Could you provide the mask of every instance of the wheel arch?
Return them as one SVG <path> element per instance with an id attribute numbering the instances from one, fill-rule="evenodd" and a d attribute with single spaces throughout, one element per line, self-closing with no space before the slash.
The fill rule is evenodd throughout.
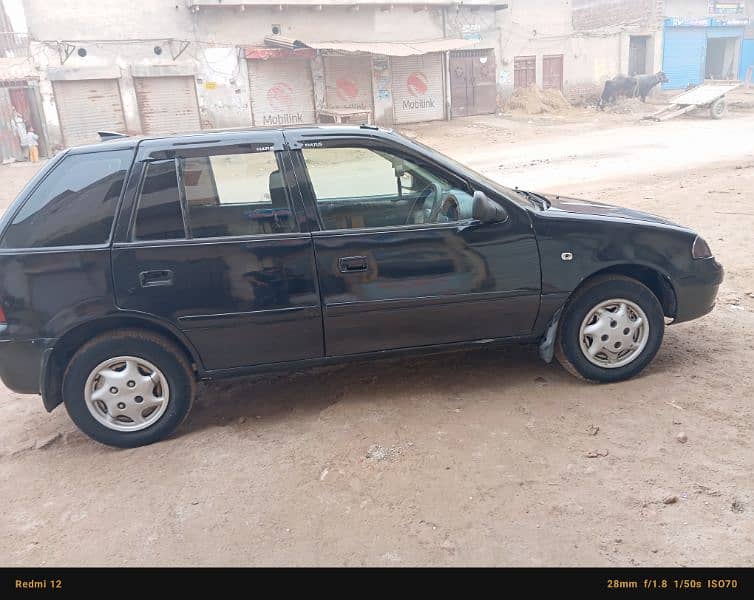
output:
<path id="1" fill-rule="evenodd" d="M 658 300 L 662 308 L 664 316 L 674 319 L 677 313 L 677 298 L 675 289 L 669 277 L 655 268 L 640 264 L 624 263 L 609 266 L 594 272 L 583 278 L 571 292 L 566 300 L 552 315 L 539 345 L 539 355 L 547 364 L 553 360 L 555 344 L 558 333 L 561 316 L 568 304 L 581 290 L 599 280 L 615 275 L 627 277 L 638 281 L 650 289 Z"/>
<path id="2" fill-rule="evenodd" d="M 677 313 L 677 298 L 675 289 L 669 277 L 657 269 L 645 265 L 628 263 L 624 264 L 613 265 L 597 271 L 582 280 L 569 296 L 569 300 L 586 286 L 591 284 L 597 278 L 609 277 L 611 275 L 618 275 L 634 279 L 645 285 L 656 296 L 663 310 L 663 315 L 674 320 Z"/>
<path id="3" fill-rule="evenodd" d="M 204 369 L 200 357 L 192 343 L 179 331 L 163 323 L 142 315 L 128 313 L 108 316 L 76 325 L 60 336 L 53 347 L 45 353 L 42 364 L 40 387 L 44 406 L 49 413 L 63 401 L 61 390 L 64 370 L 73 354 L 85 343 L 96 336 L 117 329 L 139 329 L 158 334 L 175 343 L 184 353 L 196 374 Z"/>

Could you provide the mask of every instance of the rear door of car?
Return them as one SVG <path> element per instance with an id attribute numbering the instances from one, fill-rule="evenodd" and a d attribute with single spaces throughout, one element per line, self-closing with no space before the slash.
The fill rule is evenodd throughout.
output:
<path id="1" fill-rule="evenodd" d="M 508 221 L 484 225 L 471 217 L 473 187 L 463 177 L 394 139 L 311 129 L 285 132 L 306 206 L 320 230 L 312 232 L 321 290 L 327 357 L 385 350 L 530 335 L 539 307 L 540 269 L 537 245 L 528 216 L 522 208 L 510 206 Z M 432 215 L 436 199 L 452 196 L 458 204 L 457 210 Z"/>
<path id="2" fill-rule="evenodd" d="M 304 220 L 301 202 L 280 131 L 262 131 L 219 135 L 145 141 L 139 147 L 135 172 L 122 211 L 113 248 L 113 269 L 118 307 L 157 319 L 183 332 L 197 350 L 207 370 L 219 370 L 323 357 L 323 340 L 321 314 L 311 236 Z"/>

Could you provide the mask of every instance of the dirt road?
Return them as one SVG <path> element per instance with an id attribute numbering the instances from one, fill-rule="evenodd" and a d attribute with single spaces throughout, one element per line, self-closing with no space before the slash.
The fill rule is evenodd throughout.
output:
<path id="1" fill-rule="evenodd" d="M 752 365 L 754 361 L 754 159 L 750 140 L 738 140 L 754 123 L 751 116 L 733 115 L 714 125 L 691 119 L 654 126 L 623 125 L 613 132 L 578 133 L 581 124 L 517 123 L 477 120 L 415 129 L 415 133 L 494 175 L 498 164 L 508 164 L 510 177 L 546 189 L 582 194 L 663 215 L 701 230 L 728 271 L 716 310 L 702 320 L 670 327 L 656 360 L 638 379 L 615 385 L 589 385 L 576 380 L 557 366 L 540 363 L 533 348 L 518 348 L 388 362 L 213 385 L 203 389 L 194 414 L 173 439 L 147 448 L 119 451 L 100 446 L 77 432 L 63 409 L 46 415 L 38 398 L 2 392 L 0 403 L 0 565 L 667 565 L 754 565 L 754 430 Z M 2 167 L 4 201 L 22 182 L 23 166 Z"/>

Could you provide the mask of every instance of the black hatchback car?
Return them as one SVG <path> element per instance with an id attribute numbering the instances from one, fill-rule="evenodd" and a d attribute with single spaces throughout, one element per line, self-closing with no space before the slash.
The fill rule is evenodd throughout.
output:
<path id="1" fill-rule="evenodd" d="M 596 203 L 505 188 L 418 143 L 371 125 L 215 132 L 153 139 L 122 138 L 68 150 L 54 159 L 30 181 L 0 222 L 0 377 L 11 390 L 41 395 L 48 412 L 63 402 L 75 423 L 94 440 L 124 448 L 151 443 L 171 433 L 189 413 L 197 380 L 408 351 L 435 351 L 488 342 L 535 342 L 547 362 L 555 355 L 565 368 L 587 380 L 614 382 L 638 374 L 654 357 L 662 341 L 666 318 L 680 323 L 711 311 L 724 272 L 703 240 L 692 231 L 645 213 Z"/>

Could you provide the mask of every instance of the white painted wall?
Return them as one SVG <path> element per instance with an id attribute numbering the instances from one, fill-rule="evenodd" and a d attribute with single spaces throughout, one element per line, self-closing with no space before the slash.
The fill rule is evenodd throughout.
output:
<path id="1" fill-rule="evenodd" d="M 192 31 L 191 14 L 184 0 L 148 0 L 139 2 L 115 0 L 23 0 L 23 3 L 29 30 L 36 39 L 45 40 L 72 39 L 132 39 L 136 37 L 143 38 L 186 38 Z"/>
<path id="2" fill-rule="evenodd" d="M 648 65 L 649 72 L 659 70 L 662 56 L 662 38 L 659 20 L 649 28 L 634 25 L 616 26 L 609 31 L 589 32 L 574 31 L 572 23 L 572 4 L 570 0 L 511 0 L 509 10 L 497 13 L 501 32 L 502 63 L 498 81 L 504 94 L 509 94 L 513 91 L 514 79 L 514 57 L 519 56 L 536 56 L 537 82 L 541 87 L 542 79 L 542 56 L 550 54 L 564 54 L 564 93 L 574 99 L 597 92 L 606 80 L 620 73 L 625 73 L 628 69 L 630 35 L 651 35 Z"/>
<path id="3" fill-rule="evenodd" d="M 247 65 L 242 52 L 242 46 L 261 46 L 266 35 L 272 34 L 273 25 L 279 26 L 283 36 L 310 41 L 401 41 L 462 37 L 480 40 L 477 47 L 492 48 L 500 58 L 500 32 L 493 6 L 457 6 L 446 8 L 435 6 L 361 6 L 359 10 L 346 6 L 324 6 L 320 11 L 313 5 L 297 7 L 250 7 L 243 11 L 237 6 L 202 6 L 193 11 L 184 0 L 151 0 L 135 5 L 121 0 L 56 0 L 53 10 L 48 0 L 23 0 L 31 37 L 36 40 L 34 54 L 43 75 L 46 68 L 82 69 L 115 66 L 121 71 L 120 85 L 127 127 L 130 132 L 139 133 L 140 123 L 130 66 L 137 65 L 141 67 L 195 65 L 198 97 L 203 125 L 207 127 L 232 127 L 249 125 L 251 121 Z M 375 117 L 382 122 L 389 122 L 391 117 L 390 68 L 373 73 Z M 59 142 L 60 136 L 51 84 L 42 76 L 41 90 L 52 143 Z M 74 53 L 61 65 L 56 40 L 65 40 L 88 51 L 85 58 Z M 170 38 L 192 42 L 183 54 L 173 60 L 170 50 L 177 51 L 179 43 L 168 44 Z M 313 61 L 314 75 L 321 71 L 319 61 Z M 156 45 L 164 50 L 159 56 L 152 51 Z"/>
<path id="4" fill-rule="evenodd" d="M 708 0 L 664 0 L 664 16 L 669 17 L 692 18 L 702 18 L 709 15 Z"/>

